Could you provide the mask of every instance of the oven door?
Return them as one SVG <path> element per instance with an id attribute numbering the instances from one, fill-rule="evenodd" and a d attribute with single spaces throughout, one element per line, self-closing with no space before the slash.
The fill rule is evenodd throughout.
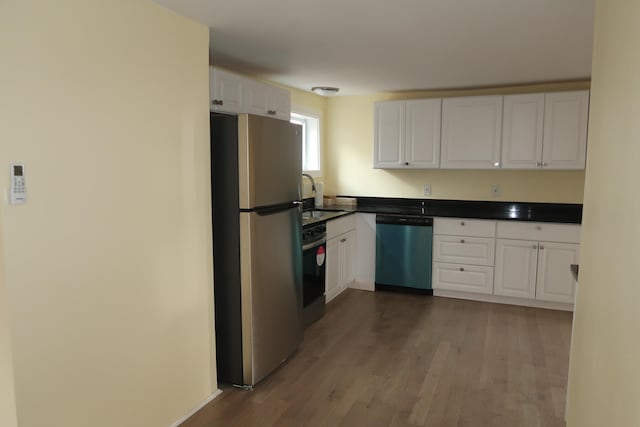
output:
<path id="1" fill-rule="evenodd" d="M 326 237 L 303 247 L 303 307 L 306 308 L 315 302 L 320 299 L 324 299 L 325 289 L 326 245 Z"/>

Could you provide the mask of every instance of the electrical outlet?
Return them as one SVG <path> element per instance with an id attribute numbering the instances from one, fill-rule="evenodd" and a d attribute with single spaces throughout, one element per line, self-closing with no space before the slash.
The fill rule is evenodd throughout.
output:
<path id="1" fill-rule="evenodd" d="M 426 196 L 430 196 L 431 194 L 431 185 L 429 184 L 424 184 L 423 190 L 423 194 Z"/>
<path id="2" fill-rule="evenodd" d="M 491 193 L 492 197 L 497 197 L 501 196 L 501 188 L 499 185 L 495 184 L 494 183 L 491 187 Z"/>

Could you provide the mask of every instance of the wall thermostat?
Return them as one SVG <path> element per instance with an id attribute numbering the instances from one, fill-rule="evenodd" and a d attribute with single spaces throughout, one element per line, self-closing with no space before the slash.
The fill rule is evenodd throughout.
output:
<path id="1" fill-rule="evenodd" d="M 24 164 L 19 164 L 15 163 L 10 165 L 11 180 L 10 197 L 10 204 L 22 204 L 26 203 L 26 190 L 25 181 Z"/>

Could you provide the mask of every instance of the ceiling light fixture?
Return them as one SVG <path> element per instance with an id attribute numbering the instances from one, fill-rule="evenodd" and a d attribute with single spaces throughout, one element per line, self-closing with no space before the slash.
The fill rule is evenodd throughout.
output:
<path id="1" fill-rule="evenodd" d="M 312 86 L 311 91 L 319 95 L 324 96 L 332 96 L 337 95 L 338 91 L 339 93 L 339 88 L 335 87 L 313 87 Z"/>

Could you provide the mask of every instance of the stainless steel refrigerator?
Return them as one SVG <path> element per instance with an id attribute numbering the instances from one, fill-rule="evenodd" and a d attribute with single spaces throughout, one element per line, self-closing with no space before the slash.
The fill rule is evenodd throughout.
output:
<path id="1" fill-rule="evenodd" d="M 296 351 L 302 338 L 302 260 L 300 194 L 302 144 L 301 127 L 282 120 L 245 114 L 237 116 L 211 114 L 211 131 L 212 207 L 214 247 L 214 280 L 216 347 L 218 379 L 223 382 L 251 387 L 275 369 Z"/>

